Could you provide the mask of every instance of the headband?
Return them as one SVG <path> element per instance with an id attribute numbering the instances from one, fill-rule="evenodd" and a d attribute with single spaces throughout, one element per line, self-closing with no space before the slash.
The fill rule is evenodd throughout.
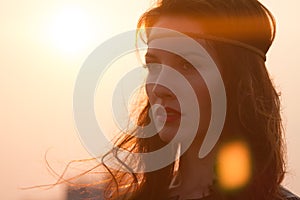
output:
<path id="1" fill-rule="evenodd" d="M 197 39 L 202 39 L 220 42 L 222 42 L 236 46 L 241 47 L 245 49 L 249 50 L 258 55 L 265 61 L 266 61 L 266 56 L 264 52 L 260 49 L 244 42 L 242 42 L 238 40 L 230 39 L 222 37 L 212 35 L 208 34 L 197 33 L 185 32 L 186 33 L 181 33 L 179 34 L 185 35 L 192 38 Z M 175 33 L 161 33 L 161 32 L 157 35 L 161 38 L 165 37 L 169 37 L 173 35 Z M 175 36 L 177 35 L 178 37 L 178 33 L 176 33 Z M 149 42 L 151 39 L 148 40 L 148 41 Z"/>
<path id="2" fill-rule="evenodd" d="M 265 62 L 266 60 L 266 56 L 264 52 L 258 48 L 257 48 L 253 46 L 240 41 L 226 38 L 215 36 L 214 35 L 202 34 L 189 33 L 188 35 L 193 36 L 191 37 L 196 38 L 210 40 L 220 42 L 222 42 L 236 46 L 238 46 L 249 50 L 255 53 L 261 57 Z"/>

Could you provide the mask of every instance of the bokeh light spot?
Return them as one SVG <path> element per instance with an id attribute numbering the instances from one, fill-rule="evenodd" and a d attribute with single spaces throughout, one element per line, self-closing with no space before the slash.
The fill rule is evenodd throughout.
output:
<path id="1" fill-rule="evenodd" d="M 249 148 L 247 144 L 241 141 L 235 141 L 227 143 L 221 147 L 219 152 L 217 156 L 217 169 L 218 180 L 221 187 L 225 190 L 237 190 L 241 188 L 247 184 L 250 180 L 252 167 L 251 156 Z"/>

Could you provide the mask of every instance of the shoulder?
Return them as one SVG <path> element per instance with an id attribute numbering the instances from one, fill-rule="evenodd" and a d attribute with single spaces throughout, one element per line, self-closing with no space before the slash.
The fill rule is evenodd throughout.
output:
<path id="1" fill-rule="evenodd" d="M 281 188 L 281 192 L 283 196 L 284 197 L 288 200 L 300 200 L 300 196 L 299 198 L 298 196 L 294 194 L 290 191 L 287 189 L 283 187 Z"/>

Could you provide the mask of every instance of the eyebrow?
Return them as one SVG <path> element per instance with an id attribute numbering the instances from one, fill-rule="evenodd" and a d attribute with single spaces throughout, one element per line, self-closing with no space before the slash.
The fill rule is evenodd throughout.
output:
<path id="1" fill-rule="evenodd" d="M 202 59 L 203 57 L 203 56 L 197 52 L 193 51 L 185 51 L 181 52 L 173 53 L 176 57 L 177 56 L 182 59 L 182 58 L 185 59 L 187 57 L 193 56 L 197 56 L 197 57 L 201 56 Z M 155 54 L 148 51 L 147 52 L 144 57 L 147 59 L 150 59 L 159 60 L 159 57 Z M 205 56 L 204 57 L 205 59 Z"/>

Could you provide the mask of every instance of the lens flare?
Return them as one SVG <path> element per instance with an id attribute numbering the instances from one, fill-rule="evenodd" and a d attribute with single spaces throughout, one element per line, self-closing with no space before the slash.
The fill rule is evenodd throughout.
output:
<path id="1" fill-rule="evenodd" d="M 227 190 L 237 190 L 241 188 L 246 185 L 249 181 L 251 176 L 251 157 L 249 148 L 247 144 L 243 142 L 239 141 L 235 141 L 226 144 L 221 147 L 219 152 L 217 156 L 217 169 L 218 180 L 220 185 L 222 189 Z"/>

